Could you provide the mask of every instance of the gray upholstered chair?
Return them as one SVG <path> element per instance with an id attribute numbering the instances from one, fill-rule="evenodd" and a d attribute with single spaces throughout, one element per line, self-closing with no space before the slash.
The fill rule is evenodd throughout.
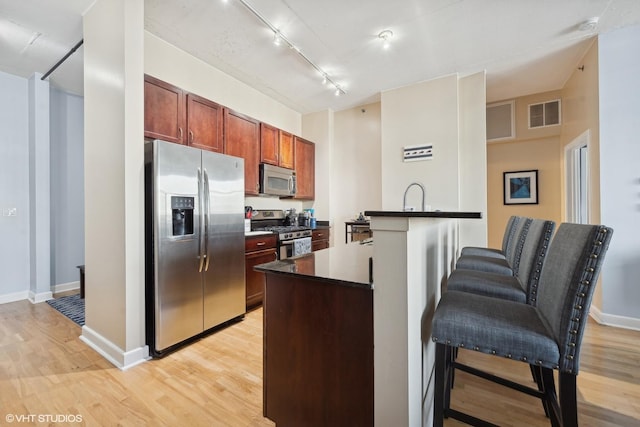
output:
<path id="1" fill-rule="evenodd" d="M 532 219 L 530 218 L 521 218 L 515 226 L 515 238 L 508 246 L 507 251 L 504 258 L 496 256 L 468 255 L 461 255 L 456 262 L 456 269 L 464 269 L 489 272 L 506 275 L 514 275 L 514 271 L 517 271 L 524 244 Z"/>
<path id="2" fill-rule="evenodd" d="M 452 370 L 459 369 L 541 399 L 553 426 L 578 426 L 576 378 L 579 370 L 580 348 L 594 289 L 613 231 L 608 227 L 562 223 L 551 243 L 540 277 L 536 306 L 462 292 L 448 291 L 442 297 L 433 316 L 432 338 L 436 345 L 435 390 L 434 397 L 434 426 L 442 426 L 444 417 L 451 417 L 473 425 L 492 425 L 450 407 Z M 451 355 L 456 348 L 465 348 L 524 362 L 538 370 L 543 381 L 542 390 L 531 388 L 457 362 Z M 559 395 L 556 394 L 553 371 L 558 370 Z"/>
<path id="3" fill-rule="evenodd" d="M 523 246 L 519 262 L 514 271 L 514 275 L 508 275 L 483 271 L 464 269 L 455 269 L 447 279 L 447 291 L 462 291 L 535 305 L 538 282 L 541 270 L 555 226 L 553 221 L 534 219 L 530 223 Z"/>
<path id="4" fill-rule="evenodd" d="M 518 222 L 526 218 L 519 216 L 511 216 L 506 225 L 502 243 L 501 249 L 482 247 L 471 246 L 462 248 L 459 256 L 486 256 L 506 259 L 505 254 L 509 252 L 510 245 L 517 240 L 516 233 Z"/>

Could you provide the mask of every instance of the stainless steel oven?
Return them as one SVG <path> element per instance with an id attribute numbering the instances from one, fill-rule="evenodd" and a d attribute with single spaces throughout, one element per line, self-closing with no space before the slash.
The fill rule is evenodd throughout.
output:
<path id="1" fill-rule="evenodd" d="M 297 231 L 293 233 L 283 233 L 286 235 L 290 236 L 294 233 L 295 237 L 291 237 L 280 239 L 278 244 L 279 250 L 279 259 L 283 259 L 290 258 L 294 256 L 302 255 L 307 253 L 311 253 L 312 249 L 312 244 L 311 240 L 312 230 L 304 230 L 302 231 Z"/>

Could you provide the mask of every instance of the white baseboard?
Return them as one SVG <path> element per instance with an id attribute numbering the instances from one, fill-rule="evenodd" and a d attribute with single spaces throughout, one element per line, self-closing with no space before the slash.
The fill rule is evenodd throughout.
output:
<path id="1" fill-rule="evenodd" d="M 53 294 L 63 292 L 80 289 L 80 281 L 76 281 L 52 286 L 52 290 L 44 292 L 36 293 L 30 290 L 26 290 L 18 292 L 6 294 L 0 294 L 0 304 L 9 303 L 24 300 L 28 300 L 32 303 L 40 303 L 48 300 L 53 299 Z"/>
<path id="2" fill-rule="evenodd" d="M 600 324 L 610 326 L 633 330 L 637 330 L 640 331 L 640 319 L 603 313 L 600 310 L 600 309 L 592 305 L 590 309 L 590 314 L 593 319 Z"/>
<path id="3" fill-rule="evenodd" d="M 33 291 L 29 291 L 29 293 L 28 298 L 31 303 L 35 304 L 47 301 L 53 299 L 53 295 L 51 291 L 42 292 L 38 293 L 34 293 Z"/>
<path id="4" fill-rule="evenodd" d="M 13 293 L 5 294 L 0 295 L 0 304 L 2 304 L 14 302 L 24 300 L 29 298 L 29 292 L 30 291 L 27 290 L 18 292 Z"/>
<path id="5" fill-rule="evenodd" d="M 86 325 L 82 326 L 82 334 L 79 338 L 115 366 L 122 370 L 126 370 L 150 359 L 148 346 L 143 346 L 133 350 L 125 352 L 117 346 L 107 339 Z"/>
<path id="6" fill-rule="evenodd" d="M 80 282 L 78 281 L 73 281 L 75 282 L 71 282 L 55 285 L 54 285 L 52 290 L 54 294 L 57 293 L 65 292 L 80 289 Z"/>

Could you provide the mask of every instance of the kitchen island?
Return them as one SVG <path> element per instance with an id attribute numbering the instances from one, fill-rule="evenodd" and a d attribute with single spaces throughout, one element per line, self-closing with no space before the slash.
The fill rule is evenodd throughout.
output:
<path id="1" fill-rule="evenodd" d="M 481 214 L 473 212 L 397 212 L 369 211 L 374 238 L 373 245 L 350 244 L 337 246 L 309 255 L 261 265 L 255 268 L 266 273 L 266 292 L 264 304 L 264 415 L 280 425 L 387 425 L 431 426 L 433 393 L 432 377 L 434 356 L 430 338 L 432 317 L 444 283 L 452 269 L 458 253 L 460 219 L 481 218 Z"/>
<path id="2" fill-rule="evenodd" d="M 283 426 L 373 425 L 373 290 L 369 265 L 373 250 L 371 245 L 350 244 L 256 266 L 255 269 L 266 274 L 265 294 L 263 303 L 264 323 L 264 416 Z"/>

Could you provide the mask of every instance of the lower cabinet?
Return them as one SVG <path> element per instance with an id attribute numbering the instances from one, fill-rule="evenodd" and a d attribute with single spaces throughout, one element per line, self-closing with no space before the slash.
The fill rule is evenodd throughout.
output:
<path id="1" fill-rule="evenodd" d="M 315 251 L 329 248 L 329 244 L 330 230 L 329 228 L 317 229 L 313 230 L 312 235 L 312 251 Z"/>
<path id="2" fill-rule="evenodd" d="M 277 260 L 277 241 L 275 235 L 259 235 L 245 238 L 246 295 L 246 305 L 247 309 L 257 305 L 262 304 L 264 292 L 265 277 L 264 273 L 255 271 L 253 266 Z"/>

